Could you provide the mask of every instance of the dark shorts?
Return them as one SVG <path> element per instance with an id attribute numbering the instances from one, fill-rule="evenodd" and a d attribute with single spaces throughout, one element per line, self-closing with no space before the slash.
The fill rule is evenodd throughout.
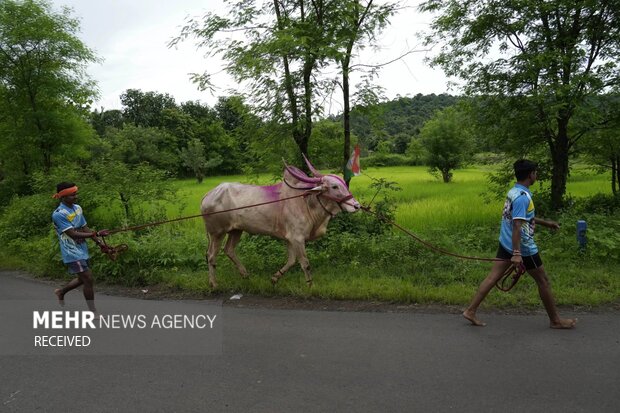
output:
<path id="1" fill-rule="evenodd" d="M 66 263 L 66 264 L 68 268 L 68 272 L 71 274 L 76 274 L 84 272 L 88 270 L 89 268 L 88 261 L 86 260 L 79 260 L 74 262 Z"/>
<path id="2" fill-rule="evenodd" d="M 527 270 L 535 269 L 543 265 L 540 255 L 537 252 L 535 255 L 527 256 L 522 256 L 522 258 L 524 265 Z M 512 253 L 506 250 L 500 243 L 497 251 L 496 258 L 504 259 L 509 260 L 512 258 Z"/>

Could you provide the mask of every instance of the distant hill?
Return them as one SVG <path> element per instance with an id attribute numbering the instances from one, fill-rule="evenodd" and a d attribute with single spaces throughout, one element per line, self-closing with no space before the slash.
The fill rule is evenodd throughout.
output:
<path id="1" fill-rule="evenodd" d="M 391 141 L 394 146 L 395 152 L 403 152 L 410 139 L 416 137 L 425 122 L 437 111 L 453 105 L 461 98 L 443 93 L 439 95 L 434 94 L 426 95 L 418 94 L 413 97 L 400 97 L 390 101 L 371 106 L 354 108 L 351 113 L 351 131 L 367 149 L 374 150 L 380 141 Z"/>

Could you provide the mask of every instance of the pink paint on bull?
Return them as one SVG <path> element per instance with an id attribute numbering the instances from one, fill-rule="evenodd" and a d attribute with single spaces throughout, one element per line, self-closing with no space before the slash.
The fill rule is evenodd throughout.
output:
<path id="1" fill-rule="evenodd" d="M 280 198 L 281 189 L 282 185 L 281 183 L 269 186 L 261 186 L 260 188 L 264 191 L 267 196 L 269 200 L 275 200 Z"/>
<path id="2" fill-rule="evenodd" d="M 298 261 L 310 287 L 312 280 L 309 263 L 305 250 L 306 241 L 317 239 L 324 235 L 331 218 L 341 212 L 352 213 L 360 209 L 360 205 L 349 192 L 343 179 L 334 175 L 323 175 L 316 171 L 321 177 L 310 177 L 296 167 L 288 166 L 285 161 L 286 168 L 283 181 L 277 184 L 268 186 L 259 186 L 236 183 L 222 183 L 212 190 L 202 200 L 201 209 L 209 239 L 209 247 L 207 253 L 207 261 L 209 269 L 209 282 L 213 288 L 217 288 L 216 275 L 217 257 L 225 237 L 228 237 L 224 247 L 225 253 L 233 262 L 243 277 L 247 276 L 248 272 L 234 252 L 243 232 L 252 234 L 272 236 L 286 241 L 288 249 L 288 261 L 270 279 L 275 283 Z M 280 199 L 284 201 L 253 208 L 235 209 L 268 201 Z M 230 210 L 227 214 L 208 215 L 208 213 L 220 210 Z"/>

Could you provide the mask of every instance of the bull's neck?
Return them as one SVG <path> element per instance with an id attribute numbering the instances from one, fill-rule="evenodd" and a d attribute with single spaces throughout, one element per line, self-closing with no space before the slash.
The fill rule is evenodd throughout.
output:
<path id="1" fill-rule="evenodd" d="M 324 201 L 322 206 L 320 205 L 315 193 L 303 198 L 308 213 L 313 225 L 313 232 L 315 233 L 321 229 L 326 227 L 333 215 L 340 211 L 328 212 L 331 205 L 329 201 Z M 285 183 L 280 183 L 281 198 L 301 194 L 305 189 L 295 189 Z M 295 181 L 293 184 L 298 185 L 302 188 L 304 184 Z"/>
<path id="2" fill-rule="evenodd" d="M 327 226 L 330 220 L 335 214 L 327 209 L 326 208 L 330 207 L 324 202 L 322 206 L 319 200 L 316 195 L 312 195 L 306 198 L 306 202 L 308 207 L 308 211 L 312 220 L 314 224 L 315 230 L 323 226 Z"/>

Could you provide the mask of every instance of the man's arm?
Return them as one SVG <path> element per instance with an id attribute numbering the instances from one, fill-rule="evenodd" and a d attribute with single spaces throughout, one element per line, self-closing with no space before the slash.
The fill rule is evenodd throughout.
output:
<path id="1" fill-rule="evenodd" d="M 511 262 L 516 265 L 522 263 L 521 248 L 520 250 L 521 240 L 521 230 L 522 226 L 525 221 L 520 219 L 514 219 L 512 229 L 512 244 L 513 248 Z"/>
<path id="2" fill-rule="evenodd" d="M 71 228 L 64 231 L 68 236 L 75 240 L 78 240 L 92 238 L 94 237 L 95 233 L 87 228 L 88 227 L 85 227 L 78 229 Z"/>
<path id="3" fill-rule="evenodd" d="M 559 223 L 555 222 L 555 221 L 539 219 L 540 218 L 534 218 L 534 223 L 535 221 L 536 225 L 540 225 L 554 230 L 558 230 L 561 228 L 560 227 Z"/>

